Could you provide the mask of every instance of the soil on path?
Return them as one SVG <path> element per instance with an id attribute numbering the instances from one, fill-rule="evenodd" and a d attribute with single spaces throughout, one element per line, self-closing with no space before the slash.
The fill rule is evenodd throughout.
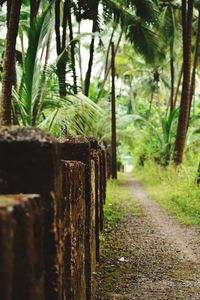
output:
<path id="1" fill-rule="evenodd" d="M 98 288 L 97 299 L 106 300 L 129 300 L 140 299 L 149 300 L 200 299 L 200 241 L 198 233 L 198 228 L 192 228 L 181 224 L 176 221 L 164 210 L 148 196 L 141 186 L 138 180 L 131 178 L 126 178 L 127 189 L 132 189 L 133 197 L 131 196 L 125 217 L 112 228 L 108 227 L 105 228 L 105 241 L 103 242 L 102 257 L 98 273 Z M 139 213 L 134 214 L 129 212 L 130 205 L 135 205 L 136 201 L 142 209 Z M 128 205 L 122 200 L 121 205 Z"/>

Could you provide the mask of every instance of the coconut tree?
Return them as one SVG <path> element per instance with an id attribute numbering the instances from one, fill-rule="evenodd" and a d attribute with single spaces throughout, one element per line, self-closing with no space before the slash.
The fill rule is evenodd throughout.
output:
<path id="1" fill-rule="evenodd" d="M 89 12 L 88 18 L 91 18 L 93 22 L 92 31 L 92 35 L 89 52 L 90 52 L 88 64 L 88 68 L 86 74 L 84 88 L 84 93 L 87 97 L 89 94 L 90 82 L 91 78 L 93 62 L 94 57 L 95 45 L 95 33 L 100 30 L 99 23 L 99 18 L 98 14 L 99 0 L 95 0 L 97 1 L 92 1 L 95 3 L 92 3 L 91 8 Z"/>
<path id="2" fill-rule="evenodd" d="M 6 39 L 6 47 L 4 57 L 3 70 L 2 87 L 1 110 L 1 124 L 4 125 L 11 125 L 11 108 L 12 88 L 12 82 L 13 84 L 12 77 L 13 66 L 15 63 L 15 54 L 16 40 L 18 32 L 18 27 L 19 23 L 20 13 L 22 2 L 22 0 L 11 1 L 10 12 L 7 34 Z"/>
<path id="3" fill-rule="evenodd" d="M 161 33 L 164 40 L 167 48 L 169 44 L 169 51 L 170 77 L 171 81 L 170 96 L 169 102 L 170 112 L 174 111 L 175 105 L 175 81 L 176 77 L 175 68 L 175 62 L 176 64 L 175 57 L 177 56 L 176 49 L 177 41 L 179 38 L 180 27 L 179 24 L 179 13 L 180 7 L 173 1 L 169 2 L 162 2 L 161 7 L 162 7 L 160 20 L 161 24 Z"/>
<path id="4" fill-rule="evenodd" d="M 198 63 L 199 56 L 200 40 L 200 5 L 199 1 L 196 1 L 195 4 L 195 8 L 196 8 L 198 12 L 198 16 L 197 21 L 195 33 L 196 35 L 196 41 L 194 55 L 194 60 L 192 70 L 191 86 L 190 97 L 190 105 L 189 118 L 190 116 L 191 110 L 193 98 L 194 98 L 195 90 L 196 78 L 196 74 Z M 188 125 L 189 127 L 189 123 L 188 121 Z"/>
<path id="5" fill-rule="evenodd" d="M 67 5 L 67 1 L 64 2 L 63 11 L 63 15 L 61 19 L 61 2 L 60 0 L 56 0 L 55 3 L 55 24 L 56 40 L 56 44 L 57 54 L 60 58 L 57 65 L 57 74 L 59 82 L 60 97 L 61 96 L 65 97 L 67 92 L 66 89 L 66 76 L 67 58 L 66 45 L 67 25 L 67 8 L 66 10 Z M 62 24 L 62 35 L 60 29 L 60 28 Z"/>
<path id="6" fill-rule="evenodd" d="M 175 157 L 174 159 L 177 166 L 182 162 L 188 126 L 189 115 L 190 109 L 190 104 L 191 82 L 191 77 L 192 59 L 191 55 L 192 51 L 192 25 L 193 11 L 194 1 L 192 0 L 188 1 L 182 0 L 182 17 L 183 39 L 183 84 L 181 101 L 179 119 L 177 131 L 175 151 Z"/>

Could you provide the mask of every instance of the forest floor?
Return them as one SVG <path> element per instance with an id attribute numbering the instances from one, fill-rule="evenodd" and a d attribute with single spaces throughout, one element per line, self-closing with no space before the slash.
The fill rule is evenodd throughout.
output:
<path id="1" fill-rule="evenodd" d="M 192 227 L 181 224 L 173 218 L 152 199 L 146 193 L 138 180 L 124 175 L 123 180 L 119 180 L 118 189 L 118 195 L 122 189 L 119 200 L 113 207 L 113 215 L 119 213 L 123 207 L 123 216 L 114 223 L 112 218 L 106 222 L 101 249 L 101 260 L 97 275 L 98 288 L 96 300 L 129 300 L 140 299 L 149 300 L 200 299 L 200 242 L 199 227 Z M 122 194 L 127 189 L 128 194 Z"/>

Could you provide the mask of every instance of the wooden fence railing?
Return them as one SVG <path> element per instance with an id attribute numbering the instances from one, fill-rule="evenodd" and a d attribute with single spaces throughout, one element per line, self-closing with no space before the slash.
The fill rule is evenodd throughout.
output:
<path id="1" fill-rule="evenodd" d="M 63 138 L 58 141 L 39 129 L 14 127 L 9 129 L 5 128 L 0 130 L 0 272 L 0 300 L 92 300 L 95 296 L 95 280 L 94 275 L 96 268 L 96 264 L 99 260 L 99 234 L 103 227 L 103 206 L 105 202 L 106 190 L 106 155 L 104 150 L 99 146 L 95 140 L 80 137 L 72 138 Z"/>

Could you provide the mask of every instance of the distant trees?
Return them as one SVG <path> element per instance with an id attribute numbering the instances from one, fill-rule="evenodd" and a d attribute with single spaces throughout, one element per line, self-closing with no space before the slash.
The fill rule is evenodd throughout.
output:
<path id="1" fill-rule="evenodd" d="M 0 5 L 7 3 L 7 13 L 0 19 L 1 25 L 8 28 L 5 48 L 5 41 L 0 40 L 0 52 L 3 63 L 3 71 L 0 78 L 2 86 L 1 107 L 1 124 L 9 125 L 11 123 L 44 127 L 50 129 L 59 116 L 63 119 L 67 114 L 59 113 L 65 104 L 68 108 L 80 92 L 85 102 L 91 97 L 98 104 L 109 99 L 110 95 L 110 83 L 109 78 L 111 67 L 111 43 L 115 41 L 116 75 L 119 79 L 117 86 L 117 99 L 128 98 L 126 112 L 133 115 L 138 112 L 151 128 L 148 132 L 151 141 L 156 143 L 151 148 L 152 153 L 159 151 L 162 158 L 157 159 L 157 155 L 152 154 L 156 161 L 166 166 L 173 159 L 176 165 L 182 164 L 188 131 L 193 125 L 193 120 L 190 116 L 193 99 L 197 99 L 197 119 L 198 115 L 198 99 L 195 95 L 195 86 L 198 68 L 200 40 L 200 10 L 199 1 L 191 0 L 174 1 L 132 0 L 128 1 L 112 0 L 57 0 L 53 1 L 35 0 L 18 1 L 0 0 Z M 82 118 L 82 111 L 77 112 L 71 112 L 77 132 L 83 132 L 87 126 L 83 120 L 89 121 L 90 116 Z M 98 66 L 102 64 L 96 79 L 92 76 L 96 62 L 95 56 L 98 51 Z M 83 47 L 88 54 L 86 63 L 82 64 L 83 60 L 81 56 Z M 89 20 L 90 27 L 86 33 L 81 26 Z M 18 24 L 20 28 L 16 52 L 16 43 Z M 54 29 L 56 41 L 51 44 Z M 57 53 L 57 59 L 52 63 L 49 58 L 55 57 Z M 99 134 L 107 139 L 110 133 Z M 69 100 L 69 95 L 75 95 L 73 101 Z M 24 10 L 20 15 L 21 4 Z M 134 110 L 130 108 L 134 101 Z M 14 95 L 11 102 L 12 90 Z M 128 50 L 124 51 L 127 44 Z M 77 68 L 79 63 L 80 73 Z M 60 121 L 61 126 L 66 126 Z M 162 149 L 158 150 L 160 144 Z"/>

